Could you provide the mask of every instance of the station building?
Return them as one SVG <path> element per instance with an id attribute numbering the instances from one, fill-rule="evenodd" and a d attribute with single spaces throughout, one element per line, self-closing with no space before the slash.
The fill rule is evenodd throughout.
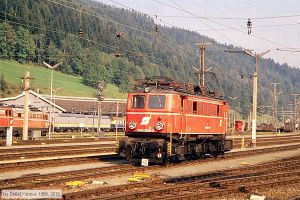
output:
<path id="1" fill-rule="evenodd" d="M 39 110 L 53 115 L 58 114 L 64 113 L 83 114 L 97 114 L 98 102 L 96 98 L 77 97 L 65 96 L 53 96 L 51 101 L 50 95 L 42 95 L 30 90 L 29 93 L 29 108 L 32 110 Z M 102 108 L 102 115 L 113 116 L 124 116 L 126 108 L 126 99 L 110 99 L 106 98 L 101 102 Z M 13 107 L 20 108 L 24 108 L 24 98 L 25 94 L 24 92 L 14 97 L 4 98 L 0 98 L 0 104 Z"/>

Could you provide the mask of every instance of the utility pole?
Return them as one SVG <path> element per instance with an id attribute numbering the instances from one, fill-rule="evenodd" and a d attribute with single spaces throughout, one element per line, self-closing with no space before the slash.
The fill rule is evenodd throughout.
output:
<path id="1" fill-rule="evenodd" d="M 195 43 L 195 45 L 199 45 L 199 69 L 195 69 L 199 72 L 198 76 L 199 86 L 202 92 L 203 92 L 207 91 L 205 89 L 205 71 L 206 73 L 205 66 L 205 55 L 206 45 L 210 45 L 213 43 Z"/>
<path id="2" fill-rule="evenodd" d="M 201 87 L 205 87 L 205 50 L 206 48 L 204 43 L 201 43 L 199 46 L 200 53 L 199 58 L 199 72 L 200 70 L 199 77 L 199 82 L 200 80 L 199 84 Z"/>
<path id="3" fill-rule="evenodd" d="M 266 113 L 268 117 L 269 115 L 269 108 L 273 108 L 273 106 L 261 106 L 259 107 L 264 108 L 267 110 L 264 110 L 268 112 Z M 263 120 L 263 122 L 269 123 L 267 124 L 271 123 L 269 121 L 269 116 L 266 121 Z"/>
<path id="4" fill-rule="evenodd" d="M 103 81 L 98 81 L 98 93 L 97 97 L 98 103 L 98 119 L 97 130 L 97 134 L 99 137 L 103 137 L 104 136 L 101 130 L 101 125 L 102 109 L 102 101 L 104 100 L 103 93 L 105 82 Z"/>
<path id="5" fill-rule="evenodd" d="M 117 100 L 116 107 L 116 127 L 114 128 L 116 128 L 115 132 L 116 136 L 116 140 L 118 140 L 118 120 L 119 122 L 118 117 L 119 107 L 119 103 Z"/>
<path id="6" fill-rule="evenodd" d="M 225 52 L 234 53 L 243 53 L 250 56 L 255 58 L 255 71 L 253 75 L 253 100 L 252 119 L 252 147 L 256 148 L 256 131 L 257 113 L 257 93 L 258 93 L 257 89 L 258 71 L 259 64 L 259 59 L 270 51 L 270 50 L 260 53 L 261 54 L 253 53 L 253 52 L 249 50 L 239 51 L 229 51 L 225 50 Z"/>
<path id="7" fill-rule="evenodd" d="M 282 106 L 282 122 L 284 125 L 285 121 L 285 113 L 284 108 L 286 107 Z"/>
<path id="8" fill-rule="evenodd" d="M 294 122 L 296 125 L 297 121 L 298 114 L 297 110 L 298 112 L 297 107 L 297 97 L 300 96 L 300 93 L 296 93 L 298 94 L 292 94 L 290 95 L 294 96 Z"/>
<path id="9" fill-rule="evenodd" d="M 277 120 L 278 106 L 278 97 L 277 95 L 281 94 L 281 92 L 277 93 L 277 85 L 282 84 L 280 83 L 271 83 L 269 84 L 273 85 L 273 90 L 272 94 L 273 98 L 273 111 L 272 116 L 273 122 L 272 122 L 274 126 L 276 129 L 277 131 L 277 123 L 276 125 Z"/>
<path id="10" fill-rule="evenodd" d="M 30 82 L 31 76 L 30 78 L 30 73 L 31 72 L 27 71 L 24 76 L 23 78 L 24 86 L 24 90 L 25 94 L 24 99 L 24 112 L 23 123 L 23 127 L 22 140 L 28 140 L 28 127 L 29 109 L 29 96 L 30 86 Z"/>

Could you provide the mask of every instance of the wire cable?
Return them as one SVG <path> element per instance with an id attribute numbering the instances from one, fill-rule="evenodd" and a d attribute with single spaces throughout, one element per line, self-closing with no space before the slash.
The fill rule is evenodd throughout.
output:
<path id="1" fill-rule="evenodd" d="M 229 29 L 235 30 L 244 34 L 248 34 L 248 33 L 241 30 L 237 29 L 233 27 L 231 27 L 222 23 L 218 22 L 215 21 L 206 17 L 203 17 L 182 9 L 176 7 L 160 1 L 158 0 L 151 0 L 158 3 L 177 10 L 190 14 L 190 15 L 198 17 L 198 18 L 206 20 L 216 24 L 220 25 Z M 251 36 L 261 40 L 263 40 L 276 45 L 286 48 L 291 48 L 283 44 L 281 44 L 277 42 L 272 41 L 268 39 L 257 35 L 251 34 Z"/>

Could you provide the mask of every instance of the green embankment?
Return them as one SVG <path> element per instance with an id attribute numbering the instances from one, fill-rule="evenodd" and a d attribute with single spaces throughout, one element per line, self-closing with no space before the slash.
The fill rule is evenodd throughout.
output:
<path id="1" fill-rule="evenodd" d="M 31 82 L 31 87 L 35 92 L 39 88 L 40 93 L 45 94 L 50 94 L 50 86 L 51 70 L 46 68 L 42 66 L 38 66 L 33 64 L 21 64 L 14 61 L 0 60 L 0 74 L 2 73 L 5 79 L 8 83 L 13 84 L 18 86 L 22 86 L 22 81 L 21 77 L 23 77 L 26 71 L 30 71 L 31 75 L 33 78 Z M 54 71 L 53 80 L 53 89 L 56 90 L 55 95 L 67 96 L 90 97 L 96 97 L 96 89 L 85 85 L 81 81 L 81 77 L 65 74 L 60 72 Z M 106 84 L 104 91 L 104 98 L 126 98 L 126 94 L 120 93 L 118 88 L 114 85 L 110 84 Z"/>

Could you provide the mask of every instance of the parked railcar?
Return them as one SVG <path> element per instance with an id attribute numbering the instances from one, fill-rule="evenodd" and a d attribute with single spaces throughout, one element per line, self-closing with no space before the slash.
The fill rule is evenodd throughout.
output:
<path id="1" fill-rule="evenodd" d="M 271 124 L 263 123 L 257 126 L 257 131 L 260 132 L 274 132 L 276 131 L 276 127 L 273 126 L 275 125 Z"/>
<path id="2" fill-rule="evenodd" d="M 226 136 L 228 124 L 228 103 L 223 100 L 200 95 L 196 92 L 200 89 L 189 85 L 180 84 L 173 81 L 163 81 L 151 83 L 141 83 L 141 85 L 146 87 L 141 89 L 136 86 L 136 89 L 128 93 L 126 113 L 126 129 L 125 134 L 128 138 L 120 141 L 119 146 L 118 153 L 131 162 L 138 164 L 142 162 L 151 163 L 163 163 L 169 160 L 174 161 L 178 160 L 191 159 L 203 157 L 207 154 L 215 156 L 221 155 L 230 150 L 232 146 L 232 140 L 226 140 Z"/>
<path id="3" fill-rule="evenodd" d="M 235 132 L 242 132 L 246 130 L 245 128 L 246 126 L 246 122 L 243 120 L 236 120 L 235 123 Z"/>
<path id="4" fill-rule="evenodd" d="M 118 131 L 123 132 L 125 131 L 126 123 L 125 119 L 122 117 L 120 118 L 116 118 L 111 121 L 111 126 L 110 131 L 112 131 L 112 132 L 116 131 L 116 127 Z"/>
<path id="5" fill-rule="evenodd" d="M 92 131 L 94 128 L 94 131 L 97 130 L 98 124 L 98 118 L 96 115 L 92 115 L 76 114 L 62 113 L 64 114 L 59 114 L 53 118 L 53 123 L 55 131 L 59 132 L 64 131 L 62 132 L 71 131 L 80 131 L 81 129 L 84 131 Z M 101 130 L 107 132 L 111 130 L 111 121 L 112 121 L 111 117 L 107 116 L 101 116 L 100 127 Z"/>
<path id="6" fill-rule="evenodd" d="M 293 132 L 295 129 L 295 124 L 291 122 L 289 123 L 284 123 L 284 132 Z"/>

